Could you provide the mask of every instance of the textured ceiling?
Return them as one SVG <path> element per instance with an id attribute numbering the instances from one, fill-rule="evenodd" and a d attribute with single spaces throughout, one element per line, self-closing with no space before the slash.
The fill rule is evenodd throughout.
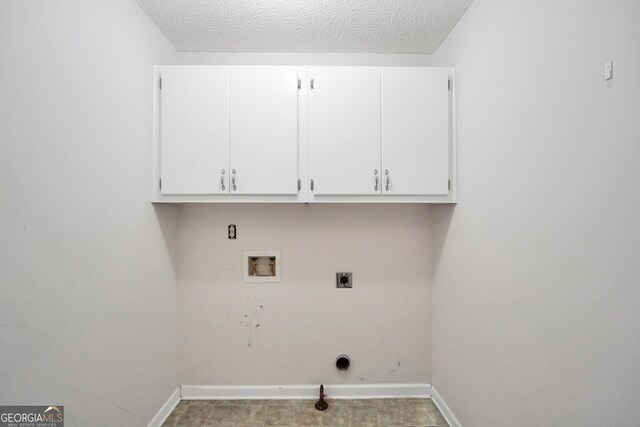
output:
<path id="1" fill-rule="evenodd" d="M 136 0 L 178 51 L 251 52 L 309 52 L 392 53 L 433 53 L 473 0 L 193 0 Z"/>

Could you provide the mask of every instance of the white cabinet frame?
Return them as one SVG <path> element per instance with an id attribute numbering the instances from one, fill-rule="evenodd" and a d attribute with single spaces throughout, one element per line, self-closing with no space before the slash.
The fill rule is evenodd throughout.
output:
<path id="1" fill-rule="evenodd" d="M 435 204 L 456 202 L 457 175 L 456 140 L 456 118 L 455 114 L 456 100 L 455 69 L 447 68 L 451 85 L 449 92 L 449 166 L 449 193 L 445 195 L 395 195 L 387 194 L 357 195 L 316 195 L 310 190 L 309 159 L 308 122 L 308 101 L 310 86 L 308 67 L 302 66 L 296 67 L 300 81 L 298 123 L 298 171 L 300 182 L 300 189 L 296 195 L 256 195 L 222 194 L 217 195 L 187 194 L 172 195 L 164 194 L 160 191 L 161 165 L 160 153 L 161 135 L 161 100 L 162 92 L 160 88 L 162 66 L 155 66 L 153 71 L 154 75 L 154 92 L 153 111 L 154 119 L 152 153 L 152 203 L 159 203 L 267 203 L 426 203 Z M 218 66 L 232 69 L 241 67 L 227 66 Z M 386 67 L 368 67 L 382 70 Z M 385 176 L 381 175 L 381 186 Z"/>

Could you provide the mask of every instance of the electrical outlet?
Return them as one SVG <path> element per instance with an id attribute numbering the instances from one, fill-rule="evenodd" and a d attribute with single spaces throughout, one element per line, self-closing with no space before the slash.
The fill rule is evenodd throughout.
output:
<path id="1" fill-rule="evenodd" d="M 337 272 L 336 275 L 336 288 L 352 288 L 353 283 L 352 282 L 352 273 L 350 272 Z"/>

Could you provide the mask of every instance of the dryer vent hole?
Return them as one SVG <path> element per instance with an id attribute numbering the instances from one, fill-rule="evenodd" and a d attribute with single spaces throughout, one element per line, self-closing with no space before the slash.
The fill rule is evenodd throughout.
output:
<path id="1" fill-rule="evenodd" d="M 349 369 L 350 365 L 350 358 L 345 355 L 341 355 L 337 357 L 336 362 L 336 367 L 338 370 L 345 371 Z"/>

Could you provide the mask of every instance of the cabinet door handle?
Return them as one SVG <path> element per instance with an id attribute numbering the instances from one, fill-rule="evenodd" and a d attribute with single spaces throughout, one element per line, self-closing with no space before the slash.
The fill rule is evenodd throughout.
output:
<path id="1" fill-rule="evenodd" d="M 375 183 L 374 187 L 374 191 L 378 191 L 378 182 L 379 184 L 378 170 L 376 169 L 374 169 Z"/>
<path id="2" fill-rule="evenodd" d="M 235 178 L 236 178 L 236 170 L 234 169 L 232 169 L 232 178 L 231 176 L 232 182 L 232 187 L 235 192 L 237 190 Z"/>
<path id="3" fill-rule="evenodd" d="M 387 168 L 385 171 L 386 184 L 386 188 L 385 186 L 386 191 L 389 191 L 390 182 L 390 178 L 389 171 Z"/>
<path id="4" fill-rule="evenodd" d="M 225 169 L 222 169 L 221 172 L 221 177 L 220 184 L 223 191 L 226 189 L 225 186 Z"/>

